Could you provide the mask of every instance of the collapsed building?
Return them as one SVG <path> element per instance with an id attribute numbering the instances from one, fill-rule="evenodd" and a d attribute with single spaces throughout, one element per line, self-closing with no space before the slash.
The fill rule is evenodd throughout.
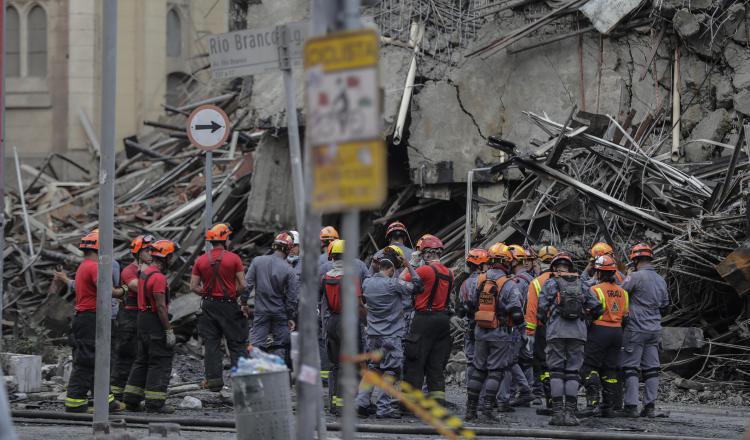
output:
<path id="1" fill-rule="evenodd" d="M 655 245 L 658 267 L 668 279 L 673 306 L 665 320 L 665 367 L 699 382 L 715 381 L 742 389 L 748 355 L 745 345 L 750 337 L 746 238 L 748 234 L 746 178 L 750 156 L 744 125 L 750 114 L 750 7 L 740 0 L 632 0 L 613 2 L 592 0 L 378 0 L 364 8 L 365 24 L 377 28 L 382 42 L 380 75 L 384 99 L 383 136 L 388 144 L 389 198 L 380 210 L 362 213 L 362 258 L 384 245 L 385 225 L 395 219 L 407 224 L 413 240 L 425 232 L 440 236 L 446 244 L 445 261 L 461 273 L 466 236 L 472 246 L 487 246 L 493 242 L 552 244 L 572 252 L 584 267 L 588 248 L 597 241 L 611 242 L 624 263 L 628 246 L 642 240 Z M 233 122 L 233 142 L 215 153 L 214 194 L 215 217 L 238 226 L 234 240 L 245 261 L 265 250 L 272 232 L 295 226 L 283 86 L 279 74 L 262 74 L 225 82 L 209 81 L 201 70 L 190 79 L 190 95 L 182 107 L 168 107 L 159 121 L 149 121 L 144 131 L 124 140 L 125 150 L 118 159 L 116 256 L 125 256 L 128 237 L 147 230 L 180 242 L 179 264 L 169 277 L 178 297 L 173 310 L 183 340 L 192 338 L 192 316 L 200 300 L 185 289 L 189 267 L 202 250 L 201 208 L 205 197 L 201 152 L 190 149 L 183 128 L 187 113 L 201 103 L 215 103 L 225 109 Z M 27 187 L 29 223 L 17 202 L 12 205 L 4 306 L 6 323 L 22 334 L 24 326 L 43 326 L 61 332 L 66 321 L 65 290 L 47 277 L 54 265 L 76 263 L 74 244 L 81 232 L 95 225 L 97 193 L 93 170 L 82 170 L 82 179 L 92 183 L 69 189 L 57 184 L 52 156 Z M 300 20 L 309 15 L 309 1 L 249 1 L 235 26 L 251 28 Z M 302 72 L 295 72 L 299 118 L 304 125 Z M 461 356 L 458 352 L 448 369 L 460 373 Z M 24 247 L 27 227 L 38 250 Z M 454 335 L 457 348 L 463 331 L 457 320 Z M 326 216 L 323 222 L 337 224 L 337 216 Z"/>

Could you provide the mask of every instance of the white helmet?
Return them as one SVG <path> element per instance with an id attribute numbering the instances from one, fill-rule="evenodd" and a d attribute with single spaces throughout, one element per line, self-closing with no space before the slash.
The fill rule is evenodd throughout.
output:
<path id="1" fill-rule="evenodd" d="M 298 245 L 300 244 L 299 233 L 300 232 L 292 230 L 288 232 L 292 235 L 294 245 Z"/>

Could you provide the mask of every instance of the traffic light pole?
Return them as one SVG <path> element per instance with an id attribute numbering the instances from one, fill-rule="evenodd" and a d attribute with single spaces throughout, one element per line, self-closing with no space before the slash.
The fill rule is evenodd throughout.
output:
<path id="1" fill-rule="evenodd" d="M 98 427 L 107 423 L 109 415 L 109 404 L 111 327 L 112 293 L 113 286 L 112 267 L 114 206 L 116 94 L 117 30 L 117 0 L 104 0 L 102 28 L 103 35 L 102 54 L 101 127 L 101 143 L 99 181 L 100 186 L 99 201 L 99 254 L 97 288 L 96 335 L 94 392 L 94 411 L 93 420 L 95 433 Z"/>

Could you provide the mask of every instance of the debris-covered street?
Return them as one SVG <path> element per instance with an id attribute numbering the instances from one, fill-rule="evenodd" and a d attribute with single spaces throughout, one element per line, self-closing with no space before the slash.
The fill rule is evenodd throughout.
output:
<path id="1" fill-rule="evenodd" d="M 0 318 L 0 439 L 271 438 L 275 439 L 434 438 L 704 439 L 750 438 L 750 212 L 750 3 L 744 0 L 152 0 L 143 3 L 124 0 L 0 0 L 0 167 L 1 259 Z"/>

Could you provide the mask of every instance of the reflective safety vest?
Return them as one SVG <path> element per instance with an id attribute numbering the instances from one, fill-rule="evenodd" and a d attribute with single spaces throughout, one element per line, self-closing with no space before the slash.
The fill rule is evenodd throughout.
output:
<path id="1" fill-rule="evenodd" d="M 537 314 L 539 299 L 543 286 L 550 277 L 552 272 L 544 272 L 530 283 L 528 290 L 527 297 L 525 320 L 527 325 L 527 334 L 533 335 L 538 325 Z"/>
<path id="2" fill-rule="evenodd" d="M 623 317 L 628 315 L 629 307 L 629 293 L 614 283 L 601 283 L 591 287 L 591 291 L 601 303 L 604 311 L 602 315 L 592 324 L 609 327 L 621 327 Z"/>
<path id="3" fill-rule="evenodd" d="M 481 284 L 478 284 L 478 309 L 475 315 L 475 321 L 477 326 L 486 329 L 497 329 L 500 325 L 500 320 L 497 315 L 497 305 L 499 297 L 505 283 L 511 280 L 512 276 L 504 276 L 495 280 L 488 280 L 485 276 Z M 511 322 L 508 326 L 512 326 Z"/>

